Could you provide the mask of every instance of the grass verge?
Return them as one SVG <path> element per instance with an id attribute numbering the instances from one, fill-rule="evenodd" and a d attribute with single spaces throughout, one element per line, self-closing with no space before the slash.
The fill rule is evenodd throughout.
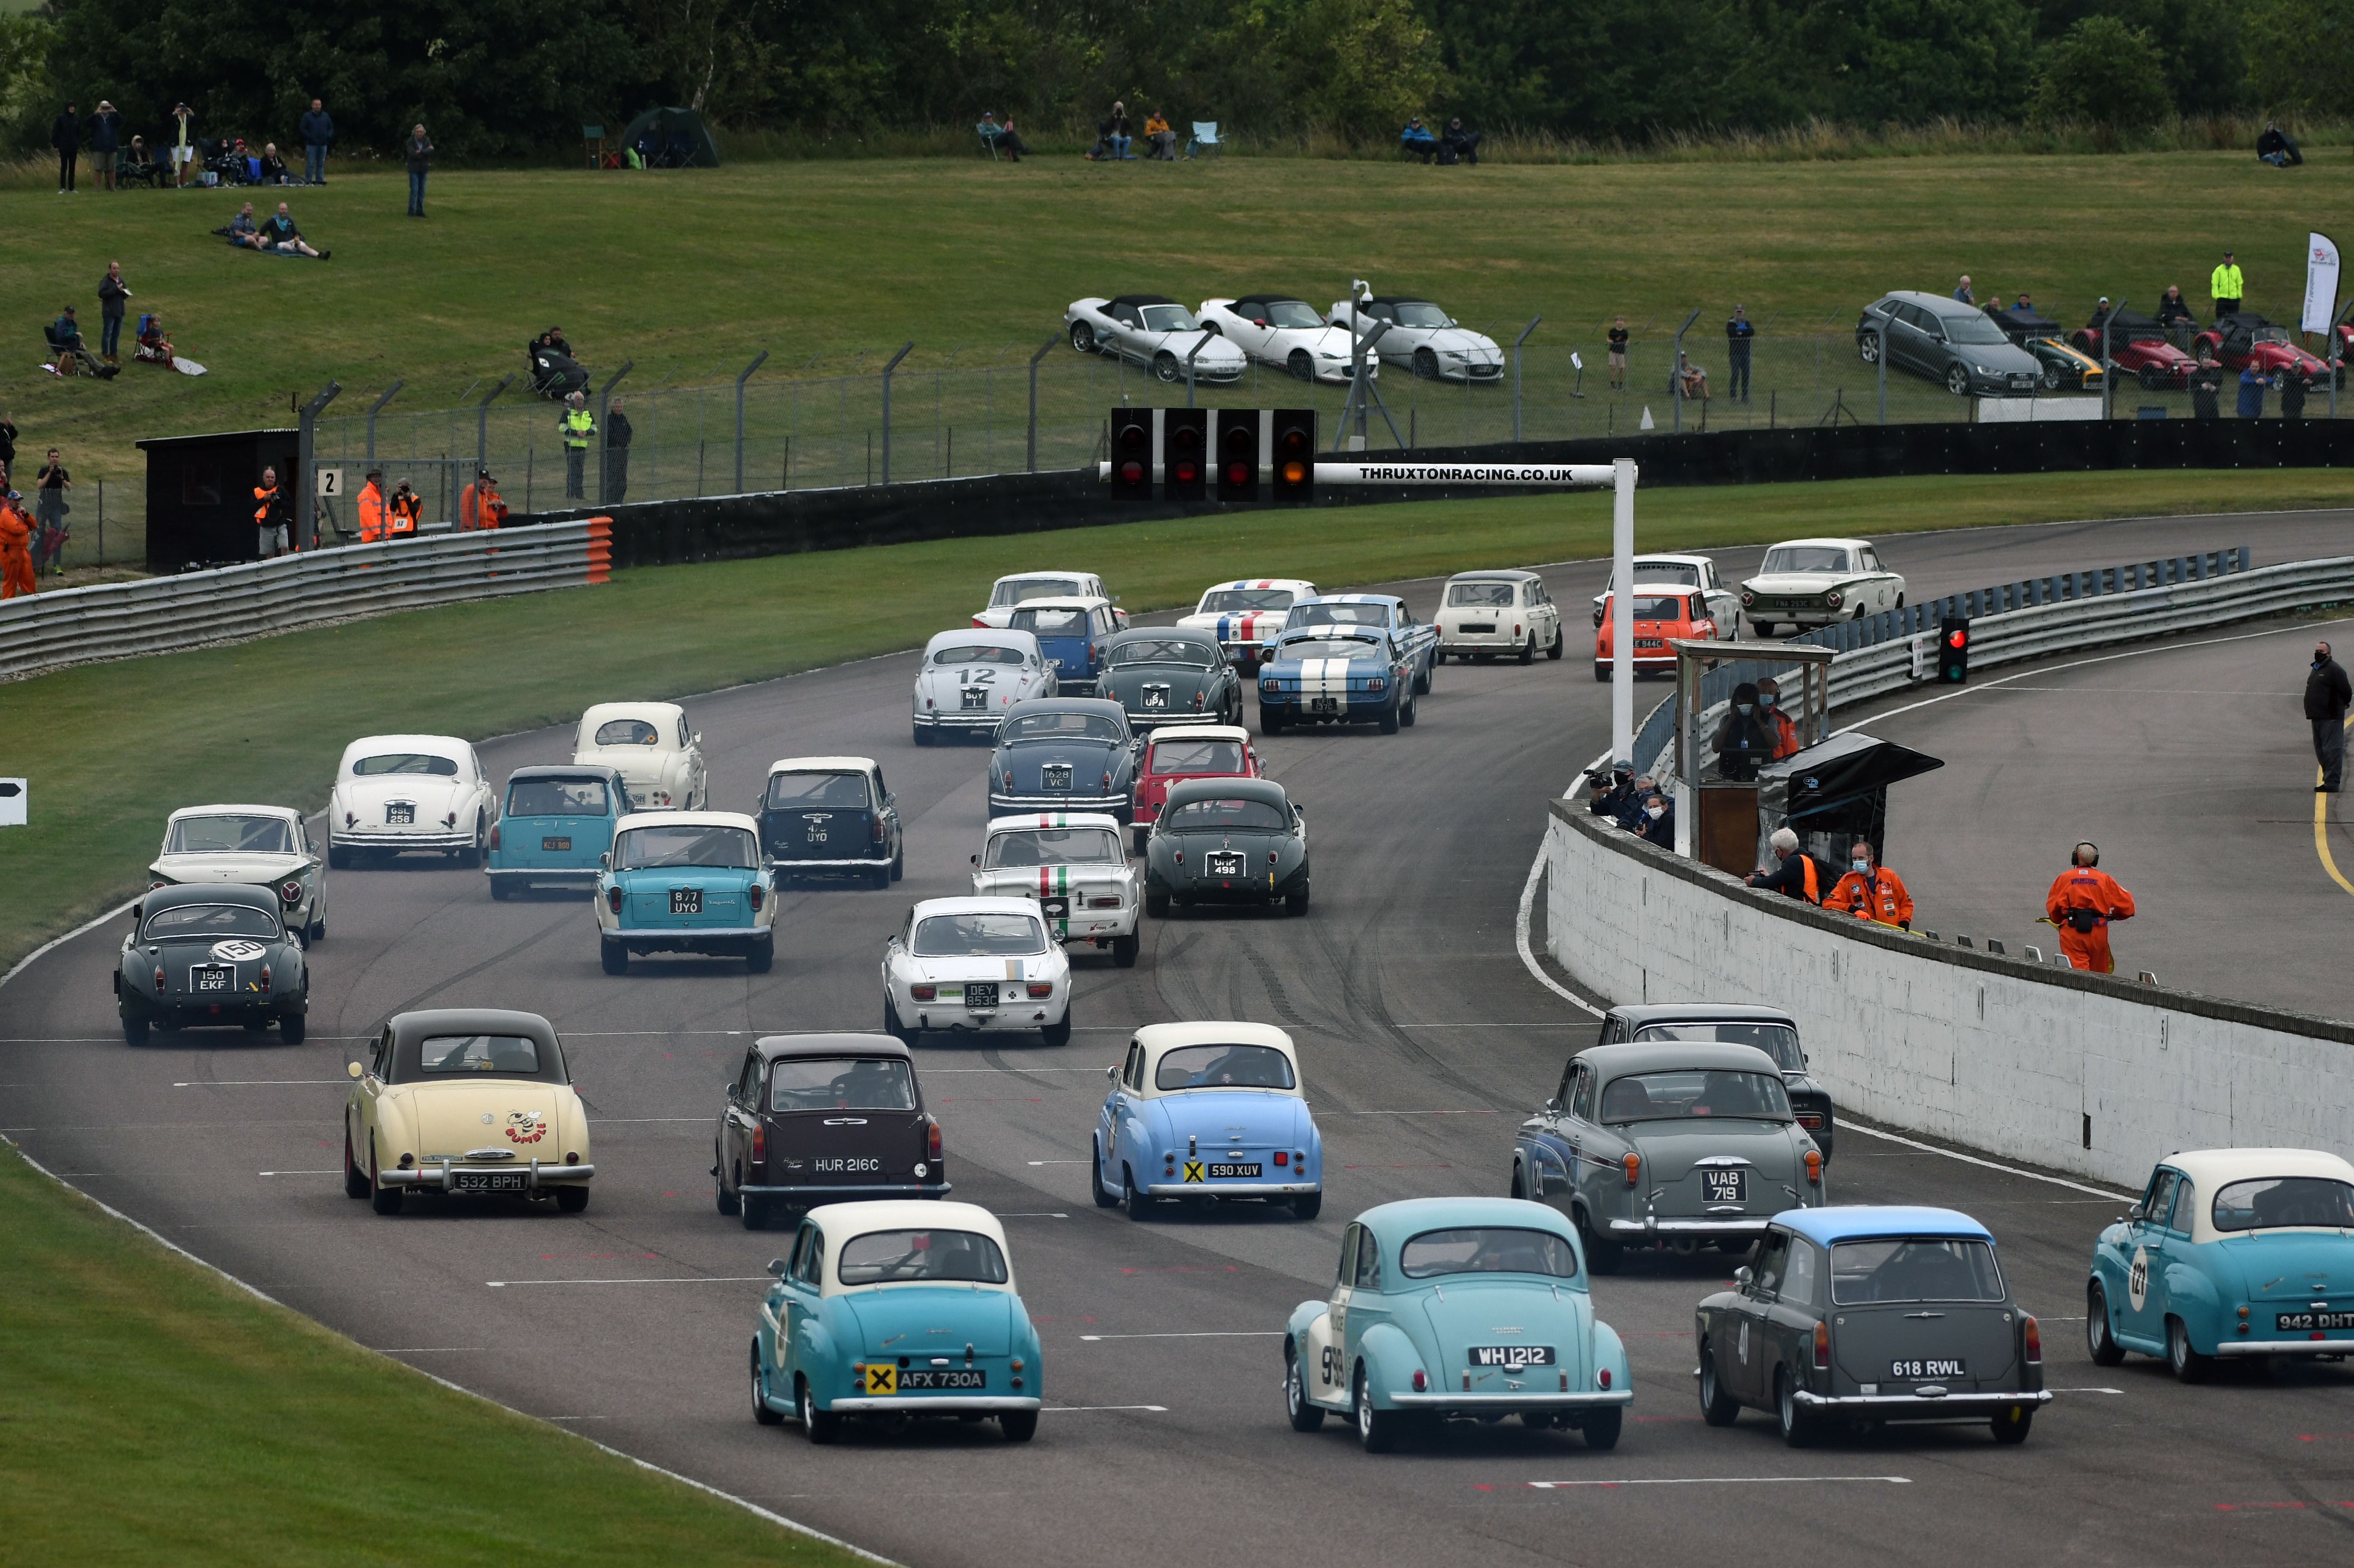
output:
<path id="1" fill-rule="evenodd" d="M 0 758 L 28 779 L 33 827 L 0 837 L 0 966 L 137 890 L 170 809 L 215 800 L 321 806 L 342 747 L 362 734 L 424 731 L 477 737 L 569 720 L 590 702 L 694 694 L 918 645 L 933 631 L 964 622 L 995 575 L 1047 563 L 1099 570 L 1131 609 L 1193 603 L 1209 582 L 1239 576 L 1299 576 L 1334 588 L 1476 567 L 1594 556 L 1608 550 L 1609 498 L 1596 493 L 1243 514 L 622 572 L 605 587 L 411 612 L 227 647 L 72 669 L 0 689 Z M 1828 532 L 1874 535 L 2073 518 L 2346 504 L 2346 480 L 2329 470 L 1948 477 L 1643 492 L 1638 511 L 1644 548 L 1725 546 Z"/>
<path id="2" fill-rule="evenodd" d="M 0 1537 L 11 1563 L 155 1563 L 508 1565 L 525 1542 L 533 1560 L 579 1564 L 669 1563 L 847 1565 L 859 1560 L 618 1458 L 549 1426 L 444 1388 L 285 1308 L 263 1302 L 161 1246 L 32 1169 L 12 1146 L 0 1150 Z M 389 1440 L 392 1434 L 431 1434 L 429 1443 Z"/>

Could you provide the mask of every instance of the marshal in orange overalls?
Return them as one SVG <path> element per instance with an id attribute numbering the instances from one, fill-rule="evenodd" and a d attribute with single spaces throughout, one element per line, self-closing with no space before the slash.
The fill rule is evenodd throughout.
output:
<path id="1" fill-rule="evenodd" d="M 37 588 L 29 546 L 33 532 L 33 522 L 12 502 L 0 496 L 0 599 L 35 594 Z"/>
<path id="2" fill-rule="evenodd" d="M 384 536 L 387 515 L 386 499 L 380 484 L 372 477 L 365 485 L 357 502 L 360 526 L 359 536 L 363 543 L 379 542 Z"/>
<path id="3" fill-rule="evenodd" d="M 1875 867 L 1870 876 L 1851 871 L 1842 877 L 1824 902 L 1825 909 L 1853 914 L 1856 917 L 1908 928 L 1914 913 L 1914 902 L 1898 874 L 1884 867 Z"/>
<path id="4" fill-rule="evenodd" d="M 2059 948 L 2074 969 L 2105 974 L 2115 972 L 2106 928 L 2111 922 L 2132 917 L 2136 912 L 2135 898 L 2112 877 L 2093 866 L 2073 865 L 2055 879 L 2046 898 L 2047 916 L 2060 928 Z"/>

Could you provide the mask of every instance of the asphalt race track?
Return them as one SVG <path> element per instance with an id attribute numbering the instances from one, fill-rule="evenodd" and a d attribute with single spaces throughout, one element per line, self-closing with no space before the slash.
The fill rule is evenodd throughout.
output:
<path id="1" fill-rule="evenodd" d="M 1089 1565 L 1132 1552 L 1257 1561 L 1688 1563 L 1798 1556 L 1827 1565 L 2008 1561 L 2152 1563 L 2344 1559 L 2354 1535 L 2354 1371 L 2333 1365 L 2179 1387 L 2154 1361 L 2099 1372 L 2082 1349 L 2083 1282 L 2092 1237 L 2126 1200 L 1850 1131 L 1829 1176 L 1838 1200 L 1950 1202 L 1990 1224 L 2024 1304 L 2042 1317 L 2052 1403 L 2025 1446 L 1998 1449 L 1983 1427 L 1912 1429 L 1793 1452 L 1755 1413 L 1729 1432 L 1703 1427 L 1692 1391 L 1691 1308 L 1732 1260 L 1632 1265 L 1595 1292 L 1631 1351 L 1638 1398 L 1616 1452 L 1515 1425 L 1452 1429 L 1441 1446 L 1370 1457 L 1339 1422 L 1300 1436 L 1282 1418 L 1278 1332 L 1289 1308 L 1328 1284 L 1344 1221 L 1386 1198 L 1504 1189 L 1514 1123 L 1548 1091 L 1591 1024 L 1530 977 L 1514 954 L 1513 916 L 1550 797 L 1606 746 L 1609 690 L 1590 679 L 1584 609 L 1606 568 L 1587 562 L 1548 574 L 1570 617 L 1564 662 L 1444 667 L 1414 729 L 1296 735 L 1267 743 L 1277 776 L 1308 806 L 1318 875 L 1309 917 L 1197 916 L 1147 922 L 1138 967 L 1084 958 L 1074 1042 L 1062 1051 L 929 1042 L 918 1053 L 959 1195 L 1006 1215 L 1018 1281 L 1045 1343 L 1047 1412 L 1032 1446 L 1002 1443 L 993 1424 L 850 1439 L 826 1450 L 749 1419 L 744 1365 L 765 1264 L 786 1242 L 716 1214 L 706 1173 L 720 1090 L 757 1033 L 878 1026 L 881 942 L 912 898 L 962 891 L 983 816 L 981 747 L 915 749 L 907 730 L 907 654 L 691 701 L 721 808 L 748 803 L 775 757 L 846 751 L 878 756 L 908 824 L 907 881 L 892 890 L 786 894 L 775 972 L 752 980 L 738 962 L 652 959 L 603 976 L 589 915 L 576 898 L 493 904 L 480 874 L 433 865 L 336 873 L 305 1046 L 231 1030 L 122 1044 L 109 990 L 121 919 L 51 950 L 8 984 L 0 1050 L 0 1128 L 73 1183 L 359 1343 L 907 1563 Z M 535 1009 L 563 1030 L 596 1125 L 597 1196 L 582 1216 L 419 1199 L 389 1220 L 341 1195 L 339 1114 L 354 1045 L 398 1009 L 468 1002 Z M 1315 1224 L 1242 1211 L 1139 1224 L 1090 1202 L 1086 1163 L 1103 1073 L 1139 1022 L 1224 1015 L 1281 1023 L 1298 1037 L 1326 1144 L 1331 1200 Z M 2025 575 L 2247 543 L 2260 563 L 2331 552 L 2347 514 L 2072 525 L 1893 538 L 1885 550 L 1923 596 Z M 2077 825 L 1987 816 L 1956 849 L 2020 836 L 2037 867 Z M 547 730 L 482 746 L 493 771 L 565 758 L 567 732 Z M 1963 716 L 1921 724 L 1949 752 Z"/>

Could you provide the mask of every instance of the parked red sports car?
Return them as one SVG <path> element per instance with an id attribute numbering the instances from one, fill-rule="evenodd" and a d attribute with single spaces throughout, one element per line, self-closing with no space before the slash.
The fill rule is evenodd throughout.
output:
<path id="1" fill-rule="evenodd" d="M 2190 374 L 2197 367 L 2194 356 L 2171 342 L 2164 326 L 2154 319 L 2136 312 L 2117 310 L 2109 317 L 2108 354 L 2121 373 L 2136 376 L 2144 387 L 2152 389 L 2186 387 Z M 2103 353 L 2102 320 L 2096 317 L 2093 323 L 2071 335 L 2071 344 L 2098 362 Z"/>
<path id="2" fill-rule="evenodd" d="M 2227 368 L 2238 372 L 2253 363 L 2259 372 L 2268 376 L 2288 372 L 2326 384 L 2329 367 L 2319 358 L 2298 345 L 2289 331 L 2253 313 L 2244 312 L 2219 320 L 2216 326 L 2201 333 L 2194 342 L 2201 349 L 2211 350 Z"/>

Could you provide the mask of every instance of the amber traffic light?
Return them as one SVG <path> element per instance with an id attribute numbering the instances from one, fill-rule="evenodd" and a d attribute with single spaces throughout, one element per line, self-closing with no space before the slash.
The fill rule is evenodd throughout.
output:
<path id="1" fill-rule="evenodd" d="M 1317 416 L 1313 409 L 1276 410 L 1273 416 L 1272 499 L 1295 503 L 1306 503 L 1313 499 Z"/>

